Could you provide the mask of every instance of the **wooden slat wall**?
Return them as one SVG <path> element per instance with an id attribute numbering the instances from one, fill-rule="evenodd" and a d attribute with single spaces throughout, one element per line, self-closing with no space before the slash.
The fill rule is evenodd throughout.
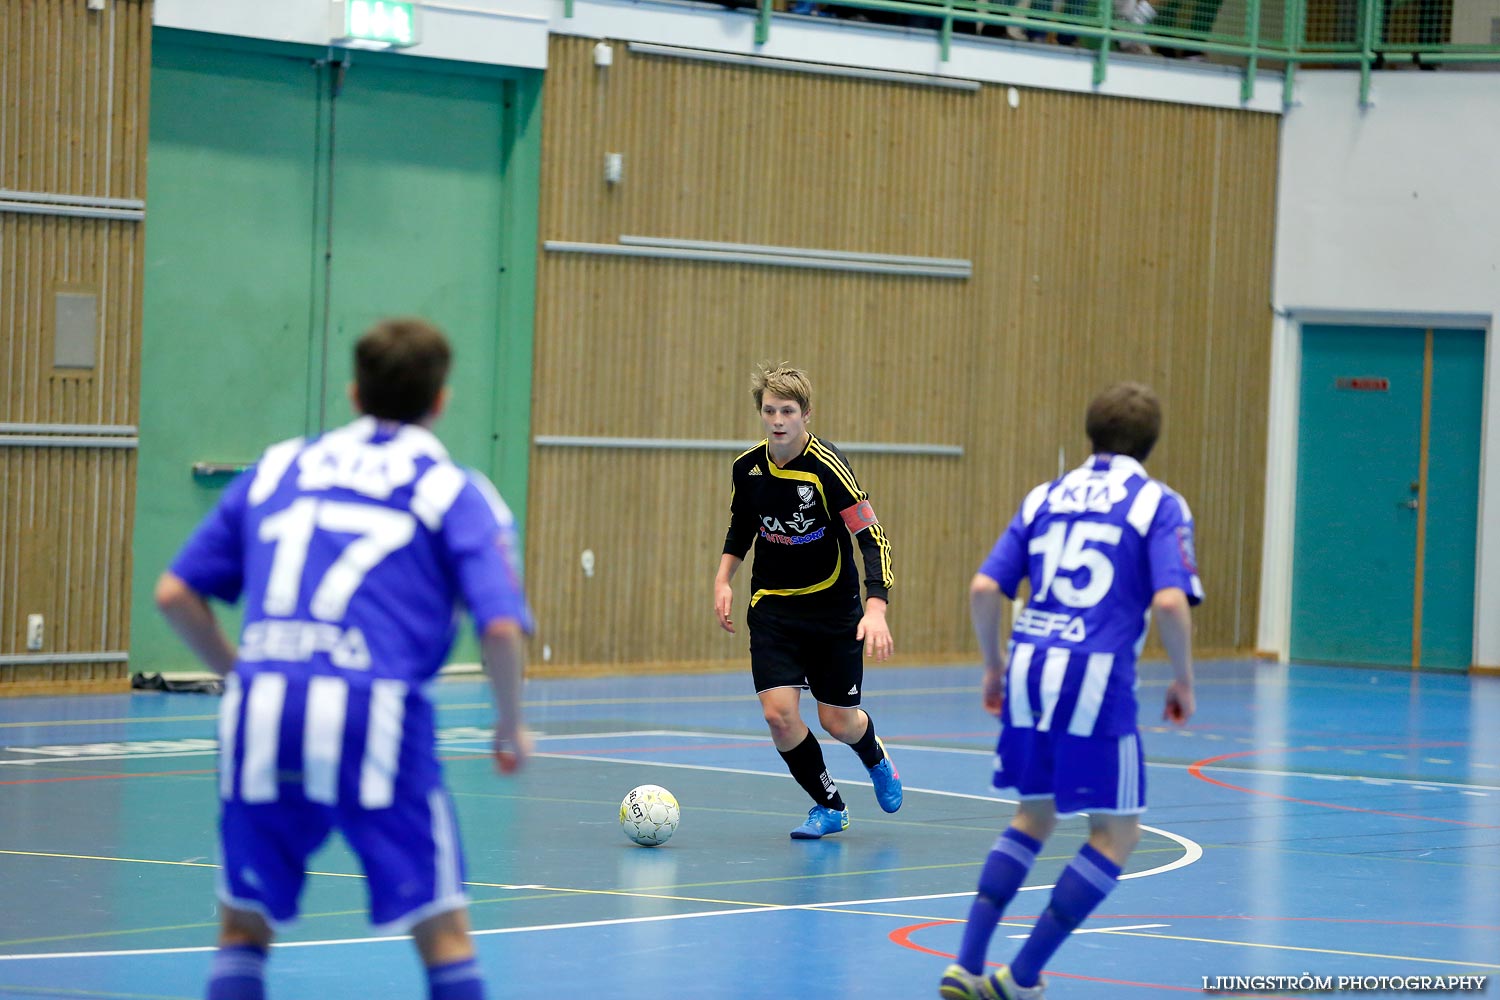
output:
<path id="1" fill-rule="evenodd" d="M 39 424 L 135 424 L 139 368 L 143 228 L 140 222 L 0 213 L 0 421 Z M 105 11 L 88 11 L 83 0 L 20 0 L 0 7 L 0 188 L 61 196 L 144 199 L 151 13 L 148 0 L 110 0 Z M 0 654 L 26 654 L 25 626 L 28 613 L 46 615 L 45 655 L 127 650 L 134 453 L 123 449 L 4 447 L 0 449 Z M 58 290 L 97 293 L 101 331 L 94 370 L 53 368 L 53 301 Z M 0 667 L 0 695 L 124 687 L 126 665 L 64 662 Z"/>
<path id="2" fill-rule="evenodd" d="M 545 253 L 540 266 L 533 433 L 755 439 L 760 430 L 745 386 L 753 360 L 780 356 L 806 367 L 814 380 L 813 428 L 831 440 L 962 444 L 962 459 L 854 455 L 851 460 L 893 542 L 897 578 L 891 618 L 899 649 L 913 661 L 973 655 L 965 595 L 969 576 L 1028 488 L 1084 458 L 1083 409 L 1098 388 L 1125 377 L 1151 382 L 1163 397 L 1167 423 L 1150 469 L 1184 494 L 1197 514 L 1199 554 L 1210 598 L 1197 619 L 1200 650 L 1247 650 L 1253 643 L 1263 489 L 1277 124 L 1274 116 L 1025 90 L 1013 110 L 1000 86 L 976 94 L 725 66 L 633 54 L 617 43 L 612 68 L 592 65 L 593 40 L 554 37 L 546 92 L 542 237 L 611 244 L 624 234 L 969 258 L 976 271 L 968 282 Z M 627 664 L 729 662 L 745 657 L 745 636 L 725 637 L 714 625 L 710 594 L 727 512 L 729 453 L 587 452 L 541 446 L 533 451 L 527 574 L 552 670 Z M 624 154 L 623 183 L 603 183 L 604 153 Z M 597 554 L 594 578 L 584 578 L 578 557 L 585 546 Z"/>

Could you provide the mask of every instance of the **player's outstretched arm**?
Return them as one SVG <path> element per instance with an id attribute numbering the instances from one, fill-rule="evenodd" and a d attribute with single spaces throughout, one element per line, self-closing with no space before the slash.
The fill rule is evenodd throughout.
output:
<path id="1" fill-rule="evenodd" d="M 1153 615 L 1173 669 L 1173 679 L 1167 690 L 1163 718 L 1178 725 L 1185 724 L 1195 711 L 1194 681 L 1191 648 L 1192 623 L 1190 606 L 1186 593 L 1180 588 L 1165 588 L 1156 592 L 1152 602 Z"/>
<path id="2" fill-rule="evenodd" d="M 723 553 L 714 586 L 714 596 L 715 610 L 720 627 L 730 633 L 734 633 L 735 629 L 732 617 L 733 594 L 731 581 L 743 560 L 729 553 Z"/>
<path id="3" fill-rule="evenodd" d="M 1006 598 L 1002 594 L 998 582 L 980 572 L 972 579 L 970 589 L 970 606 L 971 620 L 981 651 L 984 668 L 982 695 L 984 707 L 991 714 L 999 715 L 1003 699 L 1003 681 L 1006 665 L 1006 655 L 1001 633 Z"/>
<path id="4" fill-rule="evenodd" d="M 155 590 L 155 601 L 160 611 L 174 631 L 207 667 L 220 676 L 226 675 L 233 669 L 236 655 L 206 599 L 173 573 L 167 572 L 160 577 Z"/>
<path id="5" fill-rule="evenodd" d="M 513 773 L 523 765 L 531 750 L 531 736 L 523 725 L 521 704 L 524 675 L 524 652 L 522 627 L 517 621 L 502 618 L 492 621 L 487 625 L 481 638 L 483 664 L 491 685 L 496 709 L 495 742 L 495 758 L 498 769 L 505 774 Z"/>

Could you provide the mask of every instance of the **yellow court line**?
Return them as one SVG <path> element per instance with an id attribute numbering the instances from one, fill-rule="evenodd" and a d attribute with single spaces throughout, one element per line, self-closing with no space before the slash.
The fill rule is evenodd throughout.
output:
<path id="1" fill-rule="evenodd" d="M 73 860 L 90 860 L 172 866 L 207 868 L 218 869 L 220 865 L 204 862 L 180 861 L 171 861 L 155 859 L 126 858 L 34 851 L 0 850 L 0 855 L 49 858 Z"/>
<path id="2" fill-rule="evenodd" d="M 635 896 L 643 898 L 674 899 L 683 901 L 752 906 L 782 905 L 757 901 L 725 900 L 655 894 L 640 890 L 613 890 L 472 881 L 464 881 L 463 886 L 508 889 L 525 888 L 547 893 Z M 739 880 L 642 887 L 647 890 L 755 884 L 818 878 L 840 877 L 846 875 L 866 875 L 958 867 L 973 867 L 969 862 L 905 868 L 773 877 Z M 0 850 L 0 855 L 77 860 L 82 860 L 217 869 L 222 867 L 216 863 L 98 856 L 50 852 Z M 367 878 L 363 873 L 308 871 L 309 876 L 361 879 Z"/>
<path id="3" fill-rule="evenodd" d="M 150 934 L 180 930 L 202 930 L 220 927 L 219 920 L 177 925 L 165 925 L 142 928 L 125 928 L 107 931 L 89 932 L 0 941 L 0 947 L 43 944 L 62 941 L 77 941 L 94 939 L 122 937 L 137 934 Z"/>
<path id="4" fill-rule="evenodd" d="M 772 883 L 978 867 L 979 862 L 967 861 L 940 864 L 740 879 L 641 887 L 644 890 L 698 888 Z M 6 850 L 0 849 L 0 855 L 75 860 L 91 860 L 108 862 L 216 869 L 221 867 L 218 863 L 87 855 L 53 852 Z M 754 906 L 785 905 L 776 903 L 700 899 L 692 897 L 652 896 L 640 890 L 609 890 L 546 886 L 535 886 L 535 890 L 551 893 L 563 893 L 638 896 L 646 898 L 681 899 L 685 901 L 723 903 Z M 465 880 L 464 886 L 505 889 L 534 888 L 529 883 L 495 883 Z M 309 876 L 358 879 L 367 878 L 363 873 L 308 871 Z M 1061 860 L 1072 855 L 1044 856 L 1037 860 Z M 1132 853 L 1164 853 L 1167 849 L 1138 851 Z"/>
<path id="5" fill-rule="evenodd" d="M 490 900 L 471 900 L 471 906 L 499 902 L 511 903 L 531 899 L 543 899 L 558 895 L 612 896 L 752 908 L 789 905 L 762 901 L 732 900 L 655 892 L 648 890 L 764 884 L 798 880 L 881 874 L 973 866 L 967 862 L 940 865 L 789 876 L 662 886 L 630 890 L 595 889 L 547 886 L 523 886 L 533 891 L 531 895 Z M 78 860 L 91 860 L 218 869 L 219 865 L 210 863 L 93 856 L 45 852 L 29 852 L 2 850 L 0 854 Z M 210 924 L 190 924 L 158 928 L 114 931 L 4 942 L 0 944 L 8 946 L 146 932 L 153 930 L 171 930 L 214 925 Z M 524 887 L 516 884 L 464 881 L 463 886 L 472 888 L 520 889 Z M 308 872 L 312 876 L 364 879 L 364 874 L 321 872 Z M 318 916 L 342 915 L 335 913 Z"/>
<path id="6" fill-rule="evenodd" d="M 189 861 L 175 861 L 156 859 L 129 858 L 32 851 L 0 850 L 0 855 L 78 860 L 92 860 L 108 862 L 133 863 L 153 865 L 220 869 L 220 865 L 216 863 Z M 331 877 L 364 879 L 363 873 L 341 873 L 309 871 L 308 875 Z"/>
<path id="7" fill-rule="evenodd" d="M 26 985 L 0 983 L 0 990 L 11 990 L 22 991 L 27 994 L 62 997 L 93 998 L 106 998 L 106 1000 L 196 1000 L 196 998 L 177 995 L 123 993 L 38 987 Z"/>
<path id="8" fill-rule="evenodd" d="M 637 891 L 656 890 L 670 890 L 779 883 L 783 882 L 826 879 L 948 869 L 977 867 L 977 863 L 967 862 L 932 865 L 796 875 L 763 877 L 737 880 L 727 880 L 642 887 Z M 788 905 L 763 901 L 749 904 L 759 906 Z M 557 890 L 568 891 L 593 892 L 597 890 Z M 472 885 L 482 885 L 485 883 L 465 883 Z"/>
<path id="9" fill-rule="evenodd" d="M 599 806 L 612 811 L 616 808 L 615 802 L 595 799 L 536 796 L 520 793 L 449 790 L 453 798 L 475 798 L 504 801 L 547 802 L 575 805 Z M 899 826 L 919 828 L 923 830 L 941 829 L 977 832 L 995 832 L 972 824 L 896 819 L 886 815 L 860 817 L 861 824 L 879 824 L 886 827 Z M 694 813 L 709 812 L 728 815 L 775 818 L 779 813 L 756 810 L 694 805 Z M 564 761 L 579 760 L 585 763 L 594 763 L 570 755 L 538 754 L 549 759 Z M 1086 835 L 1083 831 L 1072 833 L 1065 831 L 1057 835 L 1064 841 L 1085 839 Z M 1137 849 L 1136 854 L 1181 850 L 1174 848 Z M 846 782 L 867 787 L 870 781 Z M 907 794 L 923 794 L 920 790 L 909 790 Z M 973 862 L 976 867 L 982 864 L 981 860 Z M 1071 853 L 1057 857 L 1073 857 Z M 763 772 L 771 776 L 777 776 L 770 772 Z"/>
<path id="10" fill-rule="evenodd" d="M 564 887 L 536 886 L 537 892 L 567 894 L 614 896 L 672 901 L 701 903 L 754 908 L 783 905 L 741 900 L 728 900 L 652 893 L 635 890 L 619 890 L 587 889 Z M 504 884 L 473 882 L 464 882 L 465 886 L 507 888 Z"/>
<path id="11" fill-rule="evenodd" d="M 119 717 L 100 719 L 79 719 L 0 722 L 0 728 L 14 728 L 95 725 L 130 723 L 203 721 L 217 720 L 217 714 L 202 715 L 155 717 Z"/>
<path id="12" fill-rule="evenodd" d="M 777 905 L 759 901 L 729 900 L 646 892 L 638 890 L 612 890 L 546 886 L 525 886 L 541 894 L 524 897 L 509 897 L 499 901 L 512 902 L 532 898 L 547 898 L 547 894 L 602 895 L 760 908 Z M 218 869 L 218 864 L 200 862 L 167 861 L 154 859 L 118 858 L 45 852 L 31 852 L 0 850 L 3 855 L 40 857 L 76 860 L 88 860 Z M 508 889 L 522 888 L 514 884 L 464 881 L 465 887 Z M 362 873 L 340 873 L 309 871 L 310 876 L 365 879 Z M 65 940 L 74 937 L 97 936 L 129 932 L 102 932 L 102 935 L 70 935 L 57 940 Z M 28 941 L 0 942 L 7 945 L 33 943 Z M 722 884 L 744 884 L 739 881 Z M 178 925 L 185 928 L 200 925 Z M 703 883 L 707 887 L 716 883 Z M 752 883 L 760 880 L 745 880 Z"/>
<path id="13" fill-rule="evenodd" d="M 1383 959 L 1395 961 L 1447 965 L 1478 969 L 1500 969 L 1500 965 L 1430 958 L 1297 946 L 1257 942 L 1235 941 L 1130 931 L 1101 929 L 1097 932 L 1117 935 L 1254 948 L 1354 957 Z"/>

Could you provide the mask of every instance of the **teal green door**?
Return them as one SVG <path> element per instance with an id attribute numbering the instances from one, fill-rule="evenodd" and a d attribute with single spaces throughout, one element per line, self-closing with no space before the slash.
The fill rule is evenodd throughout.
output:
<path id="1" fill-rule="evenodd" d="M 1482 330 L 1436 330 L 1433 335 L 1430 445 L 1425 506 L 1426 526 L 1420 654 L 1421 666 L 1465 670 L 1473 663 L 1473 646 L 1482 404 L 1485 342 Z"/>
<path id="2" fill-rule="evenodd" d="M 448 332 L 455 349 L 450 405 L 436 430 L 459 462 L 492 473 L 496 355 L 502 332 L 500 299 L 502 190 L 502 80 L 397 69 L 361 61 L 350 67 L 335 105 L 331 198 L 334 221 L 329 282 L 330 318 L 324 425 L 338 425 L 351 417 L 345 390 L 351 376 L 348 362 L 355 339 L 378 317 L 404 313 L 426 317 Z"/>
<path id="3" fill-rule="evenodd" d="M 1295 660 L 1464 670 L 1471 658 L 1483 350 L 1481 331 L 1308 325 L 1303 330 L 1290 656 Z"/>
<path id="4" fill-rule="evenodd" d="M 462 67 L 366 54 L 342 68 L 328 64 L 325 51 L 259 44 L 243 49 L 186 33 L 158 31 L 155 37 L 141 429 L 133 585 L 131 663 L 136 671 L 187 668 L 192 661 L 158 619 L 150 598 L 154 581 L 229 478 L 191 474 L 194 463 L 245 464 L 273 441 L 339 426 L 353 416 L 346 395 L 353 341 L 375 318 L 397 314 L 424 315 L 446 330 L 453 344 L 452 403 L 437 430 L 457 460 L 496 478 L 522 519 L 529 436 L 530 358 L 539 155 L 539 73 L 464 72 Z"/>

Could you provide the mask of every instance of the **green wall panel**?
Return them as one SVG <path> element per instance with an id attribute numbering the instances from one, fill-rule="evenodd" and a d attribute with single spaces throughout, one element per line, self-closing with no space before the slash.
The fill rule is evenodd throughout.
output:
<path id="1" fill-rule="evenodd" d="M 151 598 L 155 579 L 218 496 L 218 487 L 193 480 L 192 463 L 252 461 L 269 442 L 313 429 L 307 392 L 313 363 L 309 333 L 321 272 L 316 256 L 314 197 L 318 186 L 319 68 L 310 60 L 167 45 L 154 50 L 148 178 L 140 437 L 134 546 L 131 663 L 136 672 L 189 666 L 184 651 L 159 620 Z"/>

